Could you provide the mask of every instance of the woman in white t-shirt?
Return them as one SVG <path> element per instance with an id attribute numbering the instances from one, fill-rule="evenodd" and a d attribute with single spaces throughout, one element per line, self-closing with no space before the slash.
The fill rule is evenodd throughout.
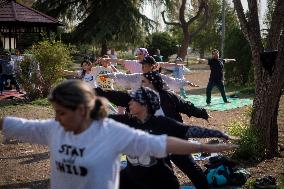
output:
<path id="1" fill-rule="evenodd" d="M 185 154 L 197 152 L 212 152 L 229 150 L 235 147 L 231 145 L 213 145 L 193 144 L 186 141 L 164 135 L 157 136 L 151 135 L 139 130 L 135 130 L 110 118 L 106 118 L 107 114 L 103 100 L 96 97 L 92 88 L 84 82 L 77 80 L 67 80 L 60 84 L 53 90 L 48 98 L 52 105 L 55 111 L 55 119 L 43 120 L 29 120 L 20 118 L 10 117 L 0 118 L 0 129 L 6 138 L 12 137 L 27 142 L 48 145 L 50 152 L 51 176 L 51 188 L 70 189 L 70 188 L 79 189 L 97 188 L 98 189 L 118 189 L 119 183 L 119 171 L 120 167 L 119 156 L 122 153 L 132 156 L 143 156 L 166 157 L 168 153 L 181 154 Z"/>
<path id="2" fill-rule="evenodd" d="M 92 62 L 88 60 L 83 60 L 85 61 L 81 62 L 81 69 L 77 71 L 64 70 L 63 73 L 66 76 L 72 76 L 80 79 L 84 81 L 90 85 L 90 86 L 94 88 L 97 87 L 96 78 L 97 76 L 93 69 Z"/>
<path id="3" fill-rule="evenodd" d="M 101 65 L 102 66 L 97 66 L 92 68 L 92 72 L 96 78 L 96 82 L 98 86 L 99 87 L 105 90 L 113 90 L 114 88 L 113 83 L 114 85 L 114 83 L 113 79 L 106 77 L 104 77 L 104 75 L 112 73 L 117 72 L 117 69 L 111 63 L 111 59 L 108 55 L 104 55 L 103 58 L 101 58 L 98 60 Z"/>

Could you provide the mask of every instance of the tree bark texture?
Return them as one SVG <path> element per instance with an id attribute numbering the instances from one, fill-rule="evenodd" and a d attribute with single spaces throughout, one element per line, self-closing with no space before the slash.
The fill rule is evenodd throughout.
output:
<path id="1" fill-rule="evenodd" d="M 252 63 L 254 66 L 255 86 L 256 84 L 255 93 L 255 97 L 253 103 L 253 108 L 251 120 L 251 128 L 258 134 L 261 144 L 265 149 L 264 155 L 267 157 L 272 157 L 278 154 L 278 127 L 277 120 L 279 104 L 281 93 L 284 87 L 284 52 L 283 48 L 284 44 L 284 36 L 277 30 L 273 26 L 268 35 L 267 48 L 270 51 L 272 47 L 278 50 L 278 53 L 275 65 L 274 64 L 272 75 L 269 74 L 267 70 L 264 69 L 260 57 L 260 53 L 263 52 L 264 48 L 261 41 L 260 28 L 257 13 L 257 0 L 249 0 L 248 5 L 249 9 L 248 20 L 245 16 L 243 10 L 242 5 L 240 0 L 233 0 L 235 6 L 242 30 L 249 41 L 252 53 Z M 272 19 L 278 19 L 278 21 L 272 20 L 272 23 L 278 23 L 281 27 L 277 28 L 283 30 L 283 11 L 278 11 L 281 9 L 280 4 L 283 8 L 283 0 L 278 0 L 277 6 L 275 12 L 276 16 Z M 270 66 L 273 62 L 269 62 Z M 270 40 L 274 41 L 272 44 Z M 282 1 L 282 4 L 279 2 Z"/>

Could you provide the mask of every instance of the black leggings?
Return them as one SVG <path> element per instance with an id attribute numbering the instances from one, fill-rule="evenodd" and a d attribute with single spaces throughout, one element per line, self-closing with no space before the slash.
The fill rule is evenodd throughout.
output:
<path id="1" fill-rule="evenodd" d="M 208 182 L 204 173 L 200 166 L 197 164 L 191 155 L 171 155 L 170 157 L 172 161 L 181 171 L 187 175 L 187 176 L 192 182 L 196 188 L 197 189 L 209 189 L 209 187 Z"/>
<path id="2" fill-rule="evenodd" d="M 120 184 L 119 189 L 157 189 L 161 188 L 162 189 L 179 189 L 180 187 L 179 183 L 176 177 L 170 178 L 171 179 L 166 178 L 162 178 L 153 180 L 150 178 L 146 181 L 137 180 L 137 182 L 135 182 L 135 179 L 131 179 L 128 174 L 126 170 L 125 169 L 120 171 Z"/>

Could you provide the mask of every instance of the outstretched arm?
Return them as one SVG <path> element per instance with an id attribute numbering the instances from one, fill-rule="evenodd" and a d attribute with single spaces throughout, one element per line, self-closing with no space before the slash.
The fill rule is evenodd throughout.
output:
<path id="1" fill-rule="evenodd" d="M 131 99 L 130 95 L 126 92 L 110 90 L 106 91 L 101 89 L 102 88 L 96 88 L 94 89 L 97 95 L 100 96 L 107 98 L 109 101 L 118 106 L 127 107 Z"/>
<path id="2" fill-rule="evenodd" d="M 202 118 L 206 120 L 209 120 L 207 119 L 211 116 L 207 113 L 206 109 L 196 107 L 194 104 L 189 101 L 186 101 L 178 96 L 172 93 L 171 94 L 175 100 L 177 105 L 177 111 L 178 111 L 185 114 L 189 117 L 193 116 L 197 118 Z"/>
<path id="3" fill-rule="evenodd" d="M 206 144 L 199 144 L 191 143 L 185 140 L 183 140 L 173 137 L 168 137 L 167 140 L 167 144 L 166 149 L 167 153 L 170 153 L 183 155 L 191 153 L 204 152 L 211 153 L 216 152 L 229 151 L 234 149 L 238 146 L 230 144 Z"/>
<path id="4" fill-rule="evenodd" d="M 187 129 L 186 137 L 189 138 L 207 138 L 212 137 L 221 138 L 225 140 L 229 140 L 230 138 L 231 137 L 221 131 L 213 129 L 204 128 L 199 126 L 189 126 L 188 131 Z"/>
<path id="5" fill-rule="evenodd" d="M 236 59 L 224 59 L 225 63 L 234 62 L 236 62 Z"/>
<path id="6" fill-rule="evenodd" d="M 170 89 L 175 91 L 179 91 L 180 89 L 181 88 L 189 85 L 190 86 L 194 87 L 198 87 L 198 85 L 196 85 L 193 83 L 189 81 L 182 79 L 172 77 L 162 74 L 161 75 L 162 78 L 168 86 L 169 88 Z"/>
<path id="7" fill-rule="evenodd" d="M 103 75 L 106 77 L 108 77 L 112 79 L 119 85 L 125 88 L 129 88 L 129 87 L 133 89 L 138 88 L 137 85 L 138 87 L 140 82 L 141 84 L 141 78 L 142 74 L 141 73 L 127 74 L 119 72 L 115 72 L 117 73 L 108 73 Z"/>
<path id="8" fill-rule="evenodd" d="M 208 59 L 197 59 L 200 64 L 208 64 Z"/>

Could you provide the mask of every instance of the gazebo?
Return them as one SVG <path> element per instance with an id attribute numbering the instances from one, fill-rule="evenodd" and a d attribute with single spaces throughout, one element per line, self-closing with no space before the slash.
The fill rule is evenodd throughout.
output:
<path id="1" fill-rule="evenodd" d="M 50 36 L 50 32 L 56 32 L 58 26 L 63 25 L 56 19 L 38 11 L 26 6 L 19 3 L 15 2 L 15 0 L 0 0 L 0 47 L 11 51 L 13 49 L 24 49 L 30 46 L 35 42 L 41 39 L 43 35 Z"/>

